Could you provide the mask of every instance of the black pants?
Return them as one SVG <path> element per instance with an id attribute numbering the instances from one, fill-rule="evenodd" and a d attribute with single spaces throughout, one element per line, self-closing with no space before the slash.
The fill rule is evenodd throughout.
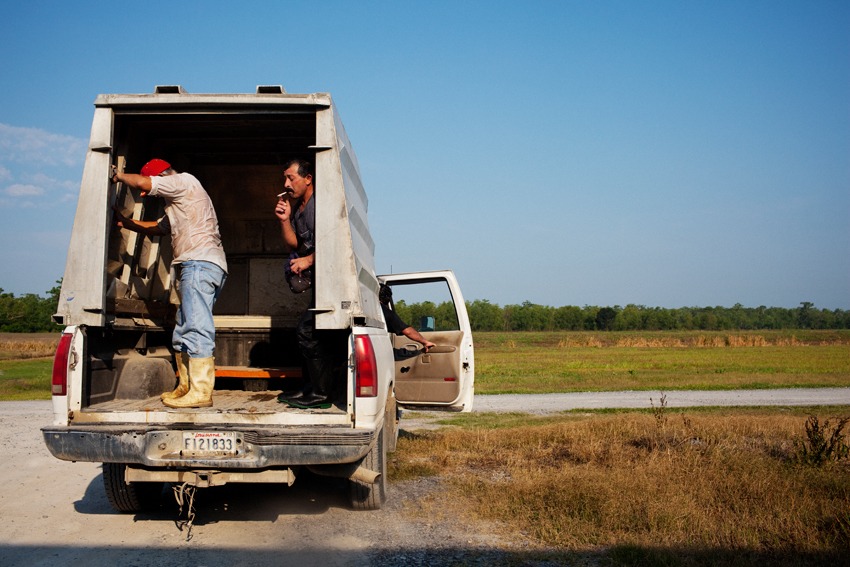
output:
<path id="1" fill-rule="evenodd" d="M 304 359 L 326 358 L 328 349 L 325 343 L 322 339 L 322 332 L 315 329 L 315 312 L 308 310 L 304 312 L 299 320 L 296 331 L 297 339 L 300 352 Z"/>

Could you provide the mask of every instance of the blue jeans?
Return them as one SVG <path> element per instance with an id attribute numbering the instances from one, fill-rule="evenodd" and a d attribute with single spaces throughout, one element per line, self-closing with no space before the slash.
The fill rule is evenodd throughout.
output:
<path id="1" fill-rule="evenodd" d="M 190 358 L 207 358 L 213 356 L 215 347 L 215 327 L 213 319 L 213 306 L 226 280 L 226 273 L 216 264 L 203 261 L 187 261 L 180 264 L 177 270 L 179 278 L 178 292 L 181 301 L 177 314 L 176 326 L 173 333 L 172 341 L 175 351 L 188 354 Z"/>

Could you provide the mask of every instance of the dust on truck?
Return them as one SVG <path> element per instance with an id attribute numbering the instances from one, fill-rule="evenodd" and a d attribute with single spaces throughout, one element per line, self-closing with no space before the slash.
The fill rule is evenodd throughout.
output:
<path id="1" fill-rule="evenodd" d="M 262 86 L 248 94 L 189 94 L 178 86 L 160 86 L 152 94 L 98 95 L 55 321 L 65 326 L 55 357 L 52 380 L 54 423 L 41 429 L 47 448 L 61 460 L 103 463 L 103 486 L 114 509 L 133 513 L 155 502 L 166 483 L 206 487 L 234 483 L 292 483 L 304 471 L 347 479 L 352 508 L 378 509 L 386 498 L 386 453 L 395 449 L 401 407 L 471 412 L 475 364 L 471 331 L 461 291 L 451 270 L 377 276 L 367 214 L 368 202 L 356 158 L 330 94 L 289 94 L 279 86 Z M 213 408 L 167 409 L 158 396 L 177 385 L 175 358 L 171 342 L 176 310 L 172 302 L 170 237 L 148 237 L 117 227 L 112 218 L 113 205 L 135 220 L 155 220 L 163 216 L 163 201 L 110 181 L 111 166 L 135 173 L 153 156 L 168 160 L 176 170 L 193 173 L 208 191 L 216 210 L 230 273 L 214 309 L 216 332 Z M 313 306 L 308 293 L 293 294 L 285 282 L 284 265 L 288 258 L 273 209 L 283 183 L 283 165 L 296 156 L 314 161 L 316 222 Z M 314 310 L 316 325 L 333 351 L 336 399 L 330 409 L 296 409 L 278 401 L 278 395 L 298 385 L 303 371 L 294 328 L 306 309 Z M 432 306 L 434 313 L 419 313 L 412 325 L 437 346 L 425 353 L 405 337 L 388 334 L 378 298 L 379 284 L 390 284 L 396 304 Z"/>

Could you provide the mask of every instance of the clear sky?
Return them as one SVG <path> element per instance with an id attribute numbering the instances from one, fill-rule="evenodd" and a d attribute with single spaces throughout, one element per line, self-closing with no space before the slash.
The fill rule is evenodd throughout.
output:
<path id="1" fill-rule="evenodd" d="M 379 273 L 451 268 L 457 273 L 467 300 L 486 299 L 498 304 L 696 306 L 795 306 L 806 300 L 818 307 L 850 309 L 850 1 L 401 1 L 184 2 L 7 2 L 0 27 L 0 287 L 7 292 L 44 294 L 62 276 L 96 95 L 102 93 L 150 93 L 157 84 L 181 84 L 188 92 L 253 92 L 257 85 L 282 84 L 291 93 L 331 92 L 357 154 L 370 202 L 369 216 Z"/>

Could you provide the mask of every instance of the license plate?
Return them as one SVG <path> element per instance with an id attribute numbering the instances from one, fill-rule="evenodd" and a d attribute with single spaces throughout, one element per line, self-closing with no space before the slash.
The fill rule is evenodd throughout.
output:
<path id="1" fill-rule="evenodd" d="M 236 455 L 241 445 L 241 438 L 233 432 L 199 431 L 192 432 L 183 432 L 182 449 L 183 454 L 189 456 L 221 456 Z"/>

